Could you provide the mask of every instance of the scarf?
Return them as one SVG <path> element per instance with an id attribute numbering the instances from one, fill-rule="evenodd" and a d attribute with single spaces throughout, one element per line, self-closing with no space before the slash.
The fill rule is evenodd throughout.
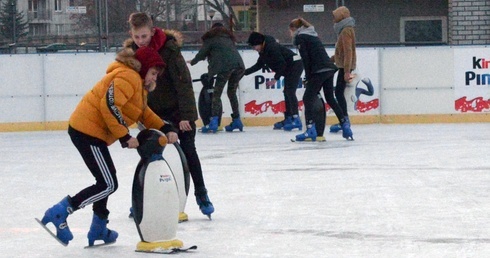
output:
<path id="1" fill-rule="evenodd" d="M 157 51 L 158 51 L 165 45 L 167 38 L 165 32 L 161 29 L 157 27 L 153 27 L 155 28 L 155 32 L 150 42 L 149 46 Z"/>
<path id="2" fill-rule="evenodd" d="M 349 18 L 346 18 L 337 23 L 334 24 L 334 30 L 337 35 L 340 35 L 341 31 L 346 27 L 355 27 L 355 19 L 351 17 L 347 17 Z"/>
<path id="3" fill-rule="evenodd" d="M 302 26 L 295 31 L 293 35 L 293 45 L 296 45 L 296 36 L 300 34 L 304 34 L 312 36 L 317 37 L 318 35 L 314 28 L 314 26 L 306 27 Z"/>

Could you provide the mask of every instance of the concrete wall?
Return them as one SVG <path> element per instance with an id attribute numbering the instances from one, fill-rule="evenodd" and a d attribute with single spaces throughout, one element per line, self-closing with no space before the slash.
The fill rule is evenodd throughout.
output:
<path id="1" fill-rule="evenodd" d="M 351 119 L 354 123 L 409 123 L 432 122 L 488 122 L 490 109 L 490 47 L 442 47 L 372 48 L 358 48 L 358 67 L 356 79 L 346 91 Z M 106 67 L 114 58 L 114 53 L 60 53 L 56 54 L 38 54 L 0 55 L 0 111 L 0 131 L 27 130 L 62 129 L 66 128 L 68 118 L 82 96 L 104 75 Z M 242 79 L 239 92 L 241 114 L 246 125 L 269 125 L 282 118 L 284 107 L 281 81 L 272 87 L 266 87 L 265 82 L 273 77 L 273 73 L 259 71 Z M 258 55 L 254 50 L 241 51 L 247 68 L 254 64 Z M 189 68 L 194 79 L 207 71 L 207 62 L 201 62 Z M 224 110 L 224 123 L 228 122 L 231 111 L 225 92 L 222 97 Z M 368 89 L 362 79 L 369 79 L 374 87 L 374 94 L 358 94 Z M 197 100 L 202 86 L 199 81 L 193 85 Z M 332 124 L 337 120 L 329 109 L 327 123 Z M 298 84 L 297 96 L 301 100 L 304 90 L 303 86 Z M 185 59 L 190 61 L 196 52 L 184 52 Z M 304 105 L 300 100 L 300 110 Z M 332 54 L 333 48 L 326 51 Z"/>

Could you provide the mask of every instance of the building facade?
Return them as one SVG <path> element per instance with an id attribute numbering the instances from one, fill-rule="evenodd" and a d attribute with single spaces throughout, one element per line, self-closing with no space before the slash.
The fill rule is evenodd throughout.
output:
<path id="1" fill-rule="evenodd" d="M 73 13 L 70 13 L 69 7 L 72 1 L 68 0 L 17 0 L 17 9 L 23 12 L 28 21 L 29 27 L 29 36 L 61 35 L 71 35 L 75 34 L 75 30 L 71 29 L 74 22 L 70 17 Z"/>
<path id="2" fill-rule="evenodd" d="M 325 44 L 335 44 L 336 36 L 333 30 L 332 11 L 340 5 L 347 5 L 356 21 L 356 33 L 358 45 L 409 45 L 430 44 L 467 45 L 481 45 L 490 44 L 490 0 L 415 0 L 411 1 L 399 0 L 375 0 L 371 1 L 337 0 L 318 1 L 314 0 L 232 0 L 231 4 L 240 24 L 240 30 L 237 34 L 245 34 L 253 30 L 272 35 L 282 43 L 291 43 L 288 27 L 290 21 L 297 17 L 303 17 L 314 25 L 320 37 Z M 79 15 L 88 15 L 83 13 L 83 6 L 76 6 L 77 0 L 16 0 L 17 10 L 23 12 L 28 21 L 30 37 L 83 35 L 89 33 L 76 28 L 74 16 Z M 192 15 L 183 15 L 183 23 L 167 23 L 171 29 L 185 30 L 182 25 L 188 29 L 190 42 L 195 43 L 197 37 L 190 35 L 198 34 L 209 27 L 212 22 L 220 19 L 220 14 L 216 13 L 214 17 L 210 16 L 203 0 L 197 0 Z M 244 42 L 246 37 L 239 36 L 239 39 Z M 2 4 L 7 1 L 15 0 L 0 0 Z M 193 19 L 195 24 L 190 24 Z"/>
<path id="3" fill-rule="evenodd" d="M 430 1 L 420 0 L 407 1 L 403 0 L 376 0 L 372 1 L 338 0 L 319 1 L 305 0 L 258 0 L 258 31 L 275 36 L 280 42 L 291 42 L 288 30 L 288 25 L 291 20 L 297 17 L 303 17 L 314 25 L 317 32 L 326 44 L 335 44 L 336 38 L 333 30 L 332 11 L 341 4 L 347 6 L 356 20 L 356 35 L 359 44 L 373 45 L 412 44 L 446 44 L 453 45 L 490 44 L 490 0 L 434 0 Z M 318 5 L 323 5 L 323 11 L 305 10 L 305 6 Z"/>

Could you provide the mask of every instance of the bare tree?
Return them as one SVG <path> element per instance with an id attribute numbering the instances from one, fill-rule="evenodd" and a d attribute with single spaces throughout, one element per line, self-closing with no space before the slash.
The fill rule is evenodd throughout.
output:
<path id="1" fill-rule="evenodd" d="M 74 14 L 69 17 L 75 21 L 75 27 L 80 31 L 86 33 L 97 33 L 99 29 L 104 32 L 107 28 L 110 33 L 126 32 L 128 28 L 127 23 L 128 18 L 131 13 L 136 11 L 136 0 L 105 0 L 107 1 L 99 0 L 77 0 L 76 5 L 86 6 L 87 10 L 86 14 Z M 107 8 L 105 5 L 107 2 Z"/>
<path id="2" fill-rule="evenodd" d="M 195 0 L 139 0 L 139 10 L 147 13 L 153 16 L 155 20 L 162 21 L 174 21 L 178 22 L 183 20 L 183 15 L 195 7 Z"/>
<path id="3" fill-rule="evenodd" d="M 184 18 L 185 14 L 192 14 L 197 20 L 197 14 L 194 12 L 198 9 L 196 0 L 75 0 L 75 5 L 86 6 L 88 11 L 84 14 L 74 14 L 69 18 L 73 19 L 76 29 L 82 33 L 94 34 L 99 33 L 104 35 L 107 29 L 109 34 L 114 33 L 126 32 L 128 30 L 127 19 L 132 12 L 138 11 L 145 12 L 153 16 L 156 21 L 167 21 L 166 27 L 170 27 L 185 24 Z M 212 8 L 221 14 L 224 23 L 229 27 L 235 30 L 240 29 L 238 20 L 231 6 L 230 0 L 205 0 L 207 6 Z M 105 5 L 107 2 L 107 13 Z"/>
<path id="4" fill-rule="evenodd" d="M 136 0 L 106 0 L 108 11 L 108 25 L 109 33 L 127 32 L 129 28 L 127 22 L 130 14 L 137 11 Z M 102 17 L 103 21 L 106 17 L 103 11 Z M 105 11 L 105 8 L 102 9 Z"/>
<path id="5" fill-rule="evenodd" d="M 163 20 L 166 14 L 167 6 L 167 0 L 140 0 L 138 4 L 138 7 L 139 11 L 148 13 L 157 19 L 161 19 Z"/>
<path id="6" fill-rule="evenodd" d="M 240 24 L 237 18 L 231 5 L 231 1 L 229 0 L 205 0 L 206 4 L 221 14 L 223 21 L 226 25 L 228 27 L 232 29 L 233 30 L 240 30 Z"/>

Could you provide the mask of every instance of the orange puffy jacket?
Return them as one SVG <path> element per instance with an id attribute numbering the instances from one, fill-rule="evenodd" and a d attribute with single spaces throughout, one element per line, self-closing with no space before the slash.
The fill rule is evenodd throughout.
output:
<path id="1" fill-rule="evenodd" d="M 163 120 L 156 115 L 147 105 L 146 101 L 148 92 L 143 87 L 143 81 L 137 71 L 140 69 L 141 64 L 133 57 L 134 53 L 132 49 L 127 48 L 118 53 L 116 61 L 110 64 L 107 69 L 106 74 L 82 99 L 69 119 L 69 125 L 73 128 L 83 133 L 102 140 L 110 145 L 119 139 L 124 142 L 130 139 L 129 127 L 138 121 L 144 124 L 145 128 L 151 128 L 160 129 L 164 124 Z"/>

